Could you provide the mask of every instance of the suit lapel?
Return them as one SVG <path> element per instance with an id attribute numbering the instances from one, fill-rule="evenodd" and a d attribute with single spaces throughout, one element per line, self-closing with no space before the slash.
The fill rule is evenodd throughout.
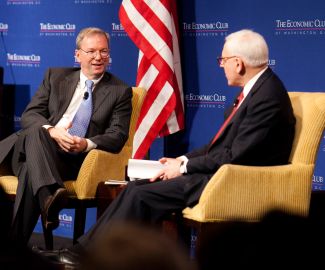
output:
<path id="1" fill-rule="evenodd" d="M 247 105 L 252 96 L 254 95 L 265 81 L 267 79 L 274 73 L 272 71 L 269 67 L 268 70 L 267 68 L 258 79 L 247 96 L 244 100 L 240 107 L 239 106 L 238 111 L 240 111 L 244 109 Z M 231 123 L 233 120 L 233 119 L 229 122 Z"/>
<path id="2" fill-rule="evenodd" d="M 246 108 L 249 101 L 253 95 L 257 92 L 260 87 L 264 82 L 267 79 L 273 74 L 272 70 L 269 68 L 261 75 L 253 86 L 251 90 L 238 109 L 238 110 L 231 120 L 229 122 L 220 136 L 221 137 L 228 132 L 225 132 L 232 124 L 236 119 L 236 114 L 239 115 L 241 111 L 245 109 Z"/>
<path id="3" fill-rule="evenodd" d="M 80 69 L 66 76 L 65 80 L 59 83 L 58 102 L 58 114 L 60 118 L 67 109 L 70 103 L 78 83 L 80 79 Z M 93 115 L 102 103 L 109 92 L 110 87 L 111 87 L 109 83 L 111 79 L 110 73 L 105 73 L 103 77 L 94 90 L 93 95 Z"/>
<path id="4" fill-rule="evenodd" d="M 104 101 L 105 99 L 105 98 L 109 93 L 110 88 L 112 87 L 109 82 L 111 81 L 111 77 L 109 73 L 105 73 L 103 77 L 95 88 L 93 94 L 93 115 Z"/>
<path id="5" fill-rule="evenodd" d="M 64 113 L 67 109 L 70 103 L 80 78 L 80 72 L 79 70 L 75 72 L 66 76 L 65 80 L 61 81 L 59 87 L 59 98 L 58 96 L 59 104 L 58 108 L 59 110 L 59 115 L 63 115 Z"/>
<path id="6" fill-rule="evenodd" d="M 248 96 L 250 97 L 256 93 L 256 92 L 264 82 L 267 79 L 273 74 L 272 70 L 269 68 L 267 69 L 266 69 L 264 73 L 261 74 L 263 75 L 261 75 L 253 86 L 251 90 L 249 95 Z"/>

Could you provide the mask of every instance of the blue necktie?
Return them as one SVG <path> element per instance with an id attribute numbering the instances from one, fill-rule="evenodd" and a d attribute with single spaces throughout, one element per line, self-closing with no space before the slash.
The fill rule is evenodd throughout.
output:
<path id="1" fill-rule="evenodd" d="M 82 101 L 72 121 L 72 126 L 69 130 L 70 135 L 75 135 L 80 137 L 84 137 L 87 131 L 91 116 L 92 112 L 92 88 L 93 84 L 94 84 L 92 80 L 86 80 L 87 91 L 84 94 L 83 100 Z"/>

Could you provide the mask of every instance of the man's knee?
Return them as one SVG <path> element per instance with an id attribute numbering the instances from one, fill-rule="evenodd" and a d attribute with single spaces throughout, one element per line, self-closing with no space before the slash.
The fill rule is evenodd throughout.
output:
<path id="1" fill-rule="evenodd" d="M 30 127 L 28 134 L 27 132 L 26 137 L 26 141 L 27 147 L 30 146 L 34 147 L 33 148 L 38 146 L 43 145 L 50 143 L 50 145 L 53 141 L 48 132 L 46 129 L 40 126 Z"/>
<path id="2" fill-rule="evenodd" d="M 128 193 L 127 195 L 129 200 L 133 201 L 134 202 L 146 202 L 147 198 L 152 197 L 150 196 L 152 193 L 152 183 L 143 184 L 139 185 L 138 185 L 135 180 L 135 183 L 129 186 L 128 189 Z"/>
<path id="3" fill-rule="evenodd" d="M 41 126 L 32 126 L 34 127 L 30 127 L 27 132 L 26 136 L 34 138 L 40 137 L 47 136 L 48 132 L 46 129 Z"/>

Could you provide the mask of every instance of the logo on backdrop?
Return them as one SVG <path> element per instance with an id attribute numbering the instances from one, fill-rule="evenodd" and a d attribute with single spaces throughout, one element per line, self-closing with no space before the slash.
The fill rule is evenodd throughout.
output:
<path id="1" fill-rule="evenodd" d="M 14 115 L 14 126 L 15 130 L 17 130 L 21 129 L 21 117 L 17 115 Z"/>
<path id="2" fill-rule="evenodd" d="M 61 227 L 68 228 L 72 228 L 72 222 L 73 218 L 72 216 L 67 214 L 68 213 L 60 213 L 59 215 L 60 227 L 63 228 Z"/>
<path id="3" fill-rule="evenodd" d="M 127 33 L 125 31 L 123 26 L 121 25 L 123 24 L 112 22 L 111 25 L 112 26 L 111 29 L 111 36 L 114 37 L 128 37 Z"/>
<path id="4" fill-rule="evenodd" d="M 275 68 L 276 64 L 276 60 L 274 59 L 269 59 L 268 62 L 268 66 L 273 69 Z"/>
<path id="5" fill-rule="evenodd" d="M 223 109 L 225 108 L 225 104 L 227 99 L 226 96 L 218 94 L 219 93 L 203 94 L 196 94 L 189 92 L 189 93 L 185 95 L 186 104 L 188 108 L 214 108 L 212 109 L 218 108 Z"/>
<path id="6" fill-rule="evenodd" d="M 39 5 L 41 4 L 41 0 L 7 0 L 7 5 Z"/>
<path id="7" fill-rule="evenodd" d="M 325 19 L 316 18 L 315 19 L 305 20 L 298 20 L 300 19 L 294 20 L 295 19 L 279 20 L 280 19 L 275 20 L 275 34 L 278 35 L 290 36 L 299 35 L 325 35 Z"/>
<path id="8" fill-rule="evenodd" d="M 7 64 L 8 66 L 21 67 L 30 67 L 28 68 L 38 67 L 40 66 L 41 58 L 39 55 L 32 54 L 30 55 L 20 55 L 15 53 L 11 54 L 12 53 L 7 53 Z"/>
<path id="9" fill-rule="evenodd" d="M 113 0 L 74 0 L 74 4 L 112 4 Z"/>
<path id="10" fill-rule="evenodd" d="M 324 176 L 320 175 L 313 175 L 312 180 L 312 181 L 313 190 L 323 190 L 325 189 L 324 186 Z"/>
<path id="11" fill-rule="evenodd" d="M 69 23 L 59 24 L 44 23 L 40 23 L 40 36 L 75 36 L 76 26 L 77 25 Z"/>
<path id="12" fill-rule="evenodd" d="M 195 22 L 184 22 L 182 23 L 183 27 L 183 36 L 198 37 L 209 37 L 222 36 L 226 36 L 229 29 L 229 23 L 227 22 L 222 22 L 219 21 L 215 22 L 205 22 L 201 23 Z"/>
<path id="13" fill-rule="evenodd" d="M 7 35 L 9 27 L 8 24 L 0 22 L 0 33 L 3 35 Z"/>

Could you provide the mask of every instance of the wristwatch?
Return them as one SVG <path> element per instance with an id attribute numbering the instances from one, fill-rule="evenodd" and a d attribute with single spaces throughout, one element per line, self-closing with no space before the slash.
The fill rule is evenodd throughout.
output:
<path id="1" fill-rule="evenodd" d="M 186 172 L 186 164 L 185 166 L 184 161 L 181 161 L 180 166 L 180 172 L 181 174 L 185 174 Z"/>

